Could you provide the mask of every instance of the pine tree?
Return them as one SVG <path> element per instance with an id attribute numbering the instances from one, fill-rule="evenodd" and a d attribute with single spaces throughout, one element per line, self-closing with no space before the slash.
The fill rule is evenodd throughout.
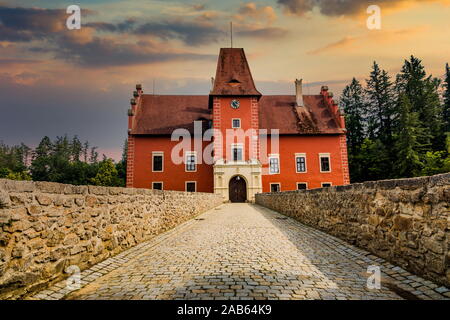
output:
<path id="1" fill-rule="evenodd" d="M 49 137 L 45 136 L 40 142 L 38 146 L 33 153 L 33 158 L 30 169 L 32 177 L 34 181 L 51 181 L 49 175 L 51 167 L 51 156 L 53 145 Z"/>
<path id="2" fill-rule="evenodd" d="M 76 162 L 80 161 L 81 156 L 83 152 L 83 146 L 77 135 L 75 135 L 72 140 L 71 145 L 71 160 Z"/>
<path id="3" fill-rule="evenodd" d="M 341 96 L 340 101 L 342 107 L 345 115 L 346 126 L 347 130 L 347 143 L 350 150 L 359 148 L 363 142 L 364 138 L 364 120 L 363 116 L 366 106 L 364 94 L 364 90 L 361 85 L 360 82 L 353 78 L 351 83 L 345 87 Z"/>
<path id="4" fill-rule="evenodd" d="M 394 140 L 394 121 L 396 113 L 394 94 L 394 86 L 387 71 L 381 69 L 377 63 L 373 62 L 371 73 L 366 81 L 366 86 L 365 93 L 367 97 L 367 101 L 366 116 L 368 137 L 371 141 L 366 141 L 365 146 L 365 152 L 371 150 L 376 154 L 372 155 L 366 154 L 365 156 L 375 162 L 371 164 L 364 159 L 362 163 L 366 163 L 365 174 L 365 178 L 370 180 L 377 179 L 391 178 L 393 174 L 393 164 L 396 156 L 391 147 Z"/>
<path id="5" fill-rule="evenodd" d="M 399 117 L 397 138 L 395 146 L 395 150 L 397 151 L 397 160 L 395 166 L 397 177 L 411 177 L 419 175 L 422 165 L 419 155 L 419 150 L 421 149 L 420 138 L 423 134 L 424 129 L 419 126 L 418 112 L 413 112 L 411 102 L 406 94 L 401 94 L 399 98 L 399 110 L 400 112 Z"/>
<path id="6" fill-rule="evenodd" d="M 390 145 L 393 140 L 393 120 L 395 116 L 394 88 L 387 71 L 380 69 L 378 64 L 374 61 L 369 79 L 366 80 L 366 91 L 368 102 L 367 116 L 369 137 L 373 140 L 378 138 L 384 145 Z"/>
<path id="7" fill-rule="evenodd" d="M 431 76 L 427 76 L 421 60 L 411 55 L 409 62 L 406 59 L 401 71 L 397 78 L 396 84 L 398 95 L 405 94 L 411 104 L 411 111 L 417 113 L 418 119 L 418 126 L 424 129 L 419 142 L 425 148 L 430 147 L 434 151 L 442 150 L 445 144 L 445 139 L 442 131 L 441 104 L 439 98 L 438 90 L 440 85 L 440 80 Z"/>
<path id="8" fill-rule="evenodd" d="M 446 73 L 444 83 L 444 92 L 443 96 L 444 100 L 443 114 L 444 128 L 444 132 L 450 133 L 450 68 L 448 62 L 446 65 Z"/>
<path id="9" fill-rule="evenodd" d="M 97 147 L 92 147 L 90 151 L 89 161 L 91 164 L 95 164 L 98 163 L 98 156 Z"/>
<path id="10" fill-rule="evenodd" d="M 359 82 L 354 77 L 351 83 L 345 87 L 341 96 L 340 101 L 341 106 L 345 114 L 347 133 L 347 140 L 349 159 L 349 166 L 352 182 L 362 181 L 363 169 L 360 162 L 357 158 L 362 144 L 364 140 L 364 120 L 363 115 L 366 108 L 364 93 L 364 90 Z"/>

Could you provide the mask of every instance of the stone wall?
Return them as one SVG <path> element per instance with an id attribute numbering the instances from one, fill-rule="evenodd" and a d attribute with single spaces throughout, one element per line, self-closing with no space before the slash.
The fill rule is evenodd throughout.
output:
<path id="1" fill-rule="evenodd" d="M 14 297 L 43 287 L 50 282 L 62 279 L 66 268 L 71 265 L 77 265 L 82 270 L 109 257 L 172 228 L 221 203 L 220 196 L 204 193 L 192 193 L 124 188 L 112 188 L 89 186 L 78 186 L 41 182 L 22 182 L 0 179 L 0 299 Z"/>
<path id="2" fill-rule="evenodd" d="M 450 288 L 450 173 L 428 177 L 373 182 L 302 191 L 257 194 L 256 203 L 292 217 L 305 224 L 319 229 L 367 250 L 414 273 L 446 286 Z"/>

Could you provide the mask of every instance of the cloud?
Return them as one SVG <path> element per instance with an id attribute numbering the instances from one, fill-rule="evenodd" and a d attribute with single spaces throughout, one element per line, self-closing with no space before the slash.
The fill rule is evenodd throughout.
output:
<path id="1" fill-rule="evenodd" d="M 98 31 L 117 33 L 127 33 L 133 35 L 140 36 L 144 35 L 149 36 L 167 41 L 170 40 L 178 40 L 189 46 L 195 46 L 218 42 L 227 34 L 215 25 L 218 24 L 210 22 L 217 16 L 217 12 L 211 11 L 207 11 L 198 16 L 196 21 L 187 21 L 180 19 L 176 19 L 138 24 L 137 20 L 131 19 L 116 24 L 100 22 L 87 23 L 85 27 L 90 27 Z"/>
<path id="2" fill-rule="evenodd" d="M 162 48 L 155 43 L 142 41 L 137 43 L 122 43 L 115 40 L 95 37 L 93 40 L 86 43 L 78 43 L 66 38 L 59 41 L 59 48 L 55 50 L 57 58 L 68 61 L 73 64 L 88 67 L 98 68 L 108 66 L 118 66 L 159 63 L 164 62 L 190 60 L 215 59 L 216 57 L 212 55 L 191 53 L 189 52 L 181 52 Z"/>
<path id="3" fill-rule="evenodd" d="M 242 21 L 251 18 L 259 21 L 264 20 L 269 24 L 273 23 L 277 18 L 275 11 L 271 6 L 265 6 L 259 7 L 253 2 L 249 2 L 251 3 L 246 3 L 241 6 L 238 11 L 238 15 L 235 16 L 235 18 Z"/>
<path id="4" fill-rule="evenodd" d="M 162 62 L 205 59 L 213 59 L 212 55 L 195 53 L 171 49 L 162 43 L 158 43 L 153 39 L 169 40 L 178 39 L 191 46 L 210 43 L 218 41 L 223 35 L 222 31 L 210 24 L 197 22 L 171 21 L 148 23 L 139 25 L 135 19 L 128 19 L 118 23 L 92 22 L 82 25 L 81 30 L 67 30 L 65 23 L 67 16 L 64 10 L 31 8 L 11 8 L 0 5 L 0 41 L 19 42 L 34 42 L 30 45 L 25 44 L 21 50 L 26 53 L 43 54 L 51 54 L 57 59 L 69 62 L 74 65 L 95 68 L 100 67 L 158 63 Z M 11 60 L 1 59 L 0 64 L 19 64 L 19 59 Z M 142 35 L 151 36 L 145 41 L 139 40 Z M 113 37 L 104 37 L 103 33 L 114 33 Z"/>
<path id="5" fill-rule="evenodd" d="M 195 4 L 191 6 L 193 7 L 192 8 L 196 11 L 202 11 L 206 9 L 206 4 Z"/>
<path id="6" fill-rule="evenodd" d="M 286 29 L 274 27 L 267 27 L 265 28 L 249 28 L 242 30 L 237 31 L 236 33 L 238 36 L 245 37 L 253 38 L 272 39 L 276 39 L 284 37 L 289 33 Z"/>
<path id="7" fill-rule="evenodd" d="M 226 34 L 224 31 L 216 27 L 215 24 L 178 20 L 171 20 L 173 21 L 154 22 L 146 23 L 136 28 L 134 32 L 137 34 L 150 35 L 166 40 L 171 40 L 175 39 L 183 42 L 187 45 L 194 46 L 203 44 L 207 44 L 220 41 Z"/>
<path id="8" fill-rule="evenodd" d="M 316 55 L 328 52 L 332 50 L 347 49 L 352 46 L 359 44 L 365 43 L 366 46 L 372 43 L 380 44 L 381 43 L 386 43 L 392 41 L 398 42 L 405 38 L 409 38 L 418 34 L 419 33 L 427 31 L 429 28 L 426 26 L 419 26 L 414 28 L 393 30 L 384 30 L 376 32 L 370 32 L 362 36 L 355 37 L 351 36 L 347 36 L 335 42 L 333 42 L 317 49 L 307 52 L 307 54 L 312 55 Z"/>
<path id="9" fill-rule="evenodd" d="M 8 7 L 0 4 L 0 41 L 21 42 L 46 39 L 54 37 L 54 36 L 63 32 L 67 32 L 66 21 L 68 16 L 65 10 L 59 9 L 26 8 L 20 7 Z M 85 16 L 93 13 L 91 10 L 83 10 L 83 15 Z"/>
<path id="10" fill-rule="evenodd" d="M 365 14 L 367 7 L 374 4 L 378 5 L 383 9 L 396 9 L 406 7 L 414 3 L 427 2 L 435 2 L 449 4 L 450 0 L 378 0 L 375 2 L 372 0 L 277 0 L 278 4 L 285 9 L 287 13 L 301 16 L 317 8 L 323 15 L 330 16 L 347 16 Z"/>
<path id="11" fill-rule="evenodd" d="M 116 24 L 103 22 L 93 22 L 85 24 L 84 27 L 89 27 L 94 29 L 98 31 L 113 32 L 123 33 L 125 32 L 132 31 L 136 23 L 136 20 L 132 19 L 128 19 L 124 21 Z"/>
<path id="12" fill-rule="evenodd" d="M 347 36 L 340 40 L 329 44 L 314 50 L 307 52 L 307 54 L 311 55 L 315 55 L 335 49 L 343 48 L 348 46 L 352 44 L 356 41 L 356 38 Z"/>
<path id="13" fill-rule="evenodd" d="M 27 59 L 8 58 L 1 58 L 0 61 L 0 65 L 20 65 L 41 63 L 42 62 L 41 60 Z"/>

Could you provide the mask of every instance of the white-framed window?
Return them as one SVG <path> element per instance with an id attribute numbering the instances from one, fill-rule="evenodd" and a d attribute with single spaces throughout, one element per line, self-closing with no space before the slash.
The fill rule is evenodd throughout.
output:
<path id="1" fill-rule="evenodd" d="M 295 157 L 296 173 L 305 173 L 307 172 L 307 168 L 306 155 L 305 153 L 297 153 L 296 152 Z"/>
<path id="2" fill-rule="evenodd" d="M 164 170 L 164 152 L 158 151 L 154 151 L 156 152 L 152 152 L 152 172 L 163 172 Z"/>
<path id="3" fill-rule="evenodd" d="M 280 172 L 280 158 L 278 154 L 270 154 L 269 157 L 269 173 L 272 174 L 279 174 Z"/>
<path id="4" fill-rule="evenodd" d="M 196 152 L 192 151 L 188 152 L 187 152 L 185 156 L 185 171 L 188 172 L 196 172 L 197 170 L 197 161 Z"/>
<path id="5" fill-rule="evenodd" d="M 321 184 L 322 188 L 331 187 L 332 185 L 332 183 L 330 182 L 322 182 Z"/>
<path id="6" fill-rule="evenodd" d="M 241 128 L 241 119 L 237 118 L 233 118 L 232 121 L 232 128 Z"/>
<path id="7" fill-rule="evenodd" d="M 152 182 L 152 189 L 157 190 L 163 190 L 163 182 L 159 181 L 155 181 L 157 182 Z"/>
<path id="8" fill-rule="evenodd" d="M 297 182 L 297 190 L 308 190 L 308 183 L 306 182 Z"/>
<path id="9" fill-rule="evenodd" d="M 321 153 L 319 154 L 320 172 L 331 172 L 331 163 L 330 154 L 328 153 Z"/>
<path id="10" fill-rule="evenodd" d="M 196 192 L 197 190 L 197 182 L 195 181 L 186 181 L 185 184 L 185 188 L 186 192 Z"/>
<path id="11" fill-rule="evenodd" d="M 270 183 L 270 192 L 280 192 L 281 190 L 281 183 Z"/>
<path id="12" fill-rule="evenodd" d="M 232 161 L 243 161 L 243 145 L 241 144 L 233 144 L 231 147 L 231 153 Z"/>

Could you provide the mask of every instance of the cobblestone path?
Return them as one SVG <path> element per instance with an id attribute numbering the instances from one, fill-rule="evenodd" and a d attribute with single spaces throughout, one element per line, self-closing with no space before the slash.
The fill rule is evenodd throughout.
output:
<path id="1" fill-rule="evenodd" d="M 225 204 L 154 239 L 122 253 L 82 272 L 81 276 L 83 288 L 72 292 L 66 288 L 66 283 L 62 282 L 36 295 L 37 299 L 246 299 L 443 299 L 447 289 L 415 276 L 372 255 L 324 233 L 308 227 L 268 209 L 249 204 Z M 368 265 L 380 265 L 382 273 L 382 289 L 367 289 Z"/>

